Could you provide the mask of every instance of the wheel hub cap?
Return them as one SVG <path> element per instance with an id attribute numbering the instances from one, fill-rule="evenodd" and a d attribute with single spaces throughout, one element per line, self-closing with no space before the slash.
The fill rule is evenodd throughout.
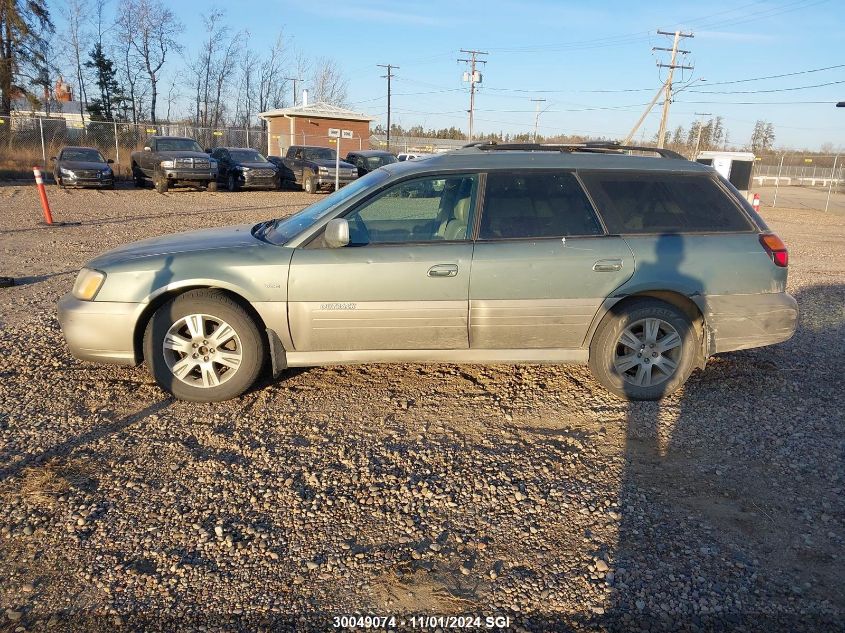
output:
<path id="1" fill-rule="evenodd" d="M 663 383 L 674 375 L 679 364 L 682 348 L 682 339 L 678 332 L 670 323 L 658 318 L 646 318 L 632 323 L 622 331 L 615 346 L 613 364 L 615 370 L 625 382 L 641 387 L 650 387 Z"/>
<path id="2" fill-rule="evenodd" d="M 218 317 L 205 314 L 191 314 L 179 319 L 168 329 L 163 342 L 163 352 L 166 365 L 175 378 L 193 387 L 208 388 L 215 387 L 231 379 L 239 369 L 242 356 L 242 345 L 236 331 L 226 322 Z"/>

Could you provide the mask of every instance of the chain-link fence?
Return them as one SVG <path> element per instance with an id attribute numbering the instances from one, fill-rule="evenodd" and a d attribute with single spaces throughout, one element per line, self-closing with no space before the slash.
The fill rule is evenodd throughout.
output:
<path id="1" fill-rule="evenodd" d="M 195 139 L 203 149 L 221 146 L 249 147 L 265 153 L 267 149 L 267 132 L 260 128 L 210 128 L 179 124 L 135 124 L 119 122 L 82 121 L 60 117 L 44 117 L 14 116 L 0 118 L 0 174 L 24 175 L 32 165 L 48 166 L 51 157 L 55 156 L 64 145 L 77 145 L 95 147 L 106 157 L 115 161 L 114 169 L 118 177 L 128 177 L 131 173 L 131 153 L 144 147 L 151 136 L 162 135 L 181 136 Z"/>
<path id="2" fill-rule="evenodd" d="M 822 155 L 798 152 L 787 152 L 759 156 L 754 168 L 752 189 L 760 193 L 762 206 L 812 209 L 845 213 L 845 155 Z"/>

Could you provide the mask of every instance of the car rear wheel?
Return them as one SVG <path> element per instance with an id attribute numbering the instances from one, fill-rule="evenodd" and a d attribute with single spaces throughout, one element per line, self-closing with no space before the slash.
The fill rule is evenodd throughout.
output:
<path id="1" fill-rule="evenodd" d="M 159 386 L 179 399 L 206 402 L 221 401 L 237 397 L 254 384 L 266 359 L 267 351 L 256 324 L 247 312 L 226 294 L 217 290 L 203 289 L 188 292 L 168 302 L 156 311 L 147 326 L 144 338 L 144 355 L 150 370 Z"/>
<path id="2" fill-rule="evenodd" d="M 657 400 L 674 392 L 686 382 L 695 365 L 698 336 L 688 316 L 677 307 L 658 299 L 644 298 L 630 302 L 618 310 L 612 310 L 602 321 L 591 342 L 589 364 L 594 377 L 609 391 L 621 398 L 629 400 Z"/>
<path id="3" fill-rule="evenodd" d="M 227 180 L 227 190 L 230 192 L 234 192 L 238 191 L 239 187 L 239 183 L 237 179 L 233 174 L 229 173 Z"/>
<path id="4" fill-rule="evenodd" d="M 145 180 L 143 175 L 137 170 L 133 170 L 133 178 L 135 187 L 139 188 L 143 188 L 145 185 Z"/>

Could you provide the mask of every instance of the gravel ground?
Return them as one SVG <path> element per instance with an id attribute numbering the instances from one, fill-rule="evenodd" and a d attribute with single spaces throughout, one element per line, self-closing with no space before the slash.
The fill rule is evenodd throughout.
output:
<path id="1" fill-rule="evenodd" d="M 241 193 L 49 190 L 56 218 L 83 222 L 79 227 L 40 229 L 36 191 L 31 185 L 0 185 L 0 273 L 17 277 L 20 285 L 0 293 L 0 630 L 36 630 L 222 628 L 331 629 L 333 615 L 396 615 L 396 630 L 412 626 L 409 614 L 507 616 L 514 630 L 844 630 L 845 437 L 842 404 L 845 345 L 845 217 L 800 209 L 764 209 L 767 219 L 791 247 L 790 288 L 802 308 L 800 331 L 790 342 L 770 348 L 721 355 L 693 376 L 683 391 L 660 403 L 623 403 L 603 392 L 584 367 L 375 365 L 294 370 L 237 400 L 220 404 L 189 404 L 166 398 L 143 369 L 82 364 L 67 353 L 55 314 L 56 300 L 70 289 L 77 269 L 92 255 L 125 242 L 168 232 L 260 220 L 292 212 L 314 198 L 298 192 Z"/>

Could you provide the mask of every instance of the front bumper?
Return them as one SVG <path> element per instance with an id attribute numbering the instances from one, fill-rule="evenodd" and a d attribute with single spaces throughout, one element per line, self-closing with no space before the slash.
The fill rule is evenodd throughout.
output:
<path id="1" fill-rule="evenodd" d="M 267 176 L 252 176 L 248 174 L 241 179 L 241 185 L 244 187 L 258 187 L 277 188 L 279 184 L 279 175 Z"/>
<path id="2" fill-rule="evenodd" d="M 329 185 L 334 186 L 335 182 L 335 178 L 333 174 L 325 175 L 327 174 L 317 174 L 316 181 L 319 186 L 327 186 Z M 357 179 L 357 176 L 345 176 L 341 175 L 339 178 L 339 186 L 342 187 L 353 182 Z"/>
<path id="3" fill-rule="evenodd" d="M 199 181 L 208 181 L 217 179 L 217 172 L 212 170 L 198 170 L 178 168 L 162 169 L 162 171 L 169 180 L 182 181 L 180 180 Z"/>
<path id="4" fill-rule="evenodd" d="M 137 361 L 134 348 L 134 331 L 141 304 L 112 302 L 82 301 L 75 298 L 71 294 L 67 294 L 58 303 L 58 316 L 60 325 L 69 349 L 73 356 L 81 360 L 124 365 L 136 365 Z"/>
<path id="5" fill-rule="evenodd" d="M 764 293 L 747 295 L 710 295 L 706 297 L 704 311 L 711 337 L 710 346 L 711 353 L 717 353 L 766 346 L 786 341 L 792 337 L 797 327 L 799 311 L 796 300 L 788 293 Z"/>

